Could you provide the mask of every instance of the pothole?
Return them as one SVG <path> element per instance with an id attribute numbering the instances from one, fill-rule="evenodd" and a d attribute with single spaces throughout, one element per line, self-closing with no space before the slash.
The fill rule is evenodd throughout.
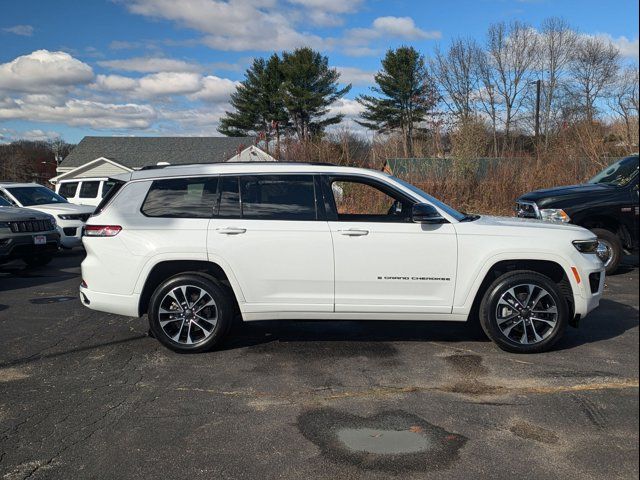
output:
<path id="1" fill-rule="evenodd" d="M 352 464 L 362 469 L 390 471 L 394 472 L 436 470 L 447 468 L 458 459 L 458 450 L 463 447 L 467 440 L 464 436 L 450 432 L 417 416 L 401 410 L 387 411 L 368 417 L 362 417 L 325 408 L 307 412 L 301 415 L 298 420 L 299 429 L 304 436 L 319 447 L 324 455 L 335 461 Z"/>
<path id="2" fill-rule="evenodd" d="M 31 299 L 29 301 L 30 303 L 39 305 L 44 304 L 53 304 L 58 303 L 75 300 L 78 298 L 74 296 L 54 296 L 52 297 L 46 297 Z"/>

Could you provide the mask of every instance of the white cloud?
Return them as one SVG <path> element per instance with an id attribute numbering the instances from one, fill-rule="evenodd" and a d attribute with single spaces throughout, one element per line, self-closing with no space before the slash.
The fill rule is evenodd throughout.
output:
<path id="1" fill-rule="evenodd" d="M 59 51 L 53 52 L 46 50 L 37 50 L 28 55 L 20 56 L 8 63 L 0 64 L 0 90 L 9 90 L 25 92 L 47 92 L 52 90 L 90 82 L 93 78 L 93 71 L 90 66 L 74 58 L 67 53 Z"/>
<path id="2" fill-rule="evenodd" d="M 161 57 L 133 57 L 135 58 L 101 61 L 97 62 L 100 66 L 114 70 L 145 73 L 168 72 L 200 72 L 203 66 L 181 60 Z"/>
<path id="3" fill-rule="evenodd" d="M 139 85 L 137 92 L 144 97 L 175 95 L 180 95 L 194 93 L 201 89 L 202 85 L 202 78 L 199 74 L 184 72 L 161 72 L 143 77 L 139 80 Z"/>
<path id="4" fill-rule="evenodd" d="M 310 20 L 314 25 L 328 27 L 342 25 L 344 22 L 342 15 L 355 12 L 362 4 L 362 0 L 289 0 L 292 4 L 304 7 L 300 15 L 302 19 Z"/>
<path id="5" fill-rule="evenodd" d="M 639 39 L 637 36 L 634 41 L 630 39 L 625 36 L 620 36 L 616 38 L 609 34 L 596 34 L 595 36 L 611 42 L 618 48 L 622 57 L 638 60 L 639 58 L 639 50 L 640 46 Z"/>
<path id="6" fill-rule="evenodd" d="M 350 83 L 354 85 L 371 85 L 374 81 L 374 76 L 376 72 L 363 70 L 355 67 L 340 66 L 336 67 L 336 68 L 340 74 L 340 82 L 346 84 Z"/>
<path id="7" fill-rule="evenodd" d="M 31 25 L 17 25 L 9 27 L 3 28 L 2 31 L 13 34 L 21 36 L 25 36 L 29 37 L 33 35 L 34 29 Z"/>
<path id="8" fill-rule="evenodd" d="M 101 90 L 110 91 L 133 91 L 138 85 L 137 79 L 132 78 L 119 75 L 104 75 L 100 74 L 96 76 L 96 80 L 93 86 Z"/>
<path id="9" fill-rule="evenodd" d="M 231 80 L 214 76 L 207 76 L 202 79 L 202 88 L 197 92 L 191 95 L 190 98 L 197 100 L 202 100 L 216 102 L 228 101 L 230 96 L 235 90 L 238 83 Z"/>

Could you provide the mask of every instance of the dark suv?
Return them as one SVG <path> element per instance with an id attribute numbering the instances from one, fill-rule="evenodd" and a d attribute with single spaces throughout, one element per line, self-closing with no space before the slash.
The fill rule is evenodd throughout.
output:
<path id="1" fill-rule="evenodd" d="M 21 259 L 30 266 L 37 266 L 44 265 L 50 261 L 54 253 L 58 251 L 60 242 L 60 236 L 56 229 L 55 219 L 50 215 L 30 209 L 13 207 L 5 200 L 0 197 L 0 264 L 16 259 Z"/>
<path id="2" fill-rule="evenodd" d="M 638 178 L 639 158 L 637 154 L 619 160 L 605 169 L 585 184 L 560 187 L 536 191 L 523 195 L 516 200 L 517 217 L 534 218 L 551 221 L 568 222 L 588 228 L 598 236 L 599 242 L 598 253 L 605 265 L 607 274 L 613 273 L 617 268 L 624 254 L 638 252 L 639 203 Z"/>

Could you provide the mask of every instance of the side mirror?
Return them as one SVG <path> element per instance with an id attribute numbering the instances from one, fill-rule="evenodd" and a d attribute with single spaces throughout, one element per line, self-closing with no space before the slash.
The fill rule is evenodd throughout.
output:
<path id="1" fill-rule="evenodd" d="M 446 221 L 440 214 L 432 205 L 424 203 L 413 204 L 411 214 L 411 218 L 414 223 L 435 224 L 440 224 L 446 222 Z"/>

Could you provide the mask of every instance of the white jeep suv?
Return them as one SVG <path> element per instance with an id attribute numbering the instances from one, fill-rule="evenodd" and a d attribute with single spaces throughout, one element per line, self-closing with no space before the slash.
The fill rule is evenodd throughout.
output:
<path id="1" fill-rule="evenodd" d="M 279 319 L 352 320 L 446 320 L 462 322 L 478 316 L 485 333 L 505 351 L 537 352 L 549 349 L 565 329 L 599 305 L 604 283 L 604 267 L 596 255 L 597 239 L 585 228 L 526 219 L 463 215 L 404 181 L 376 171 L 326 165 L 290 163 L 229 163 L 205 165 L 153 167 L 116 177 L 115 184 L 86 225 L 83 241 L 88 255 L 82 264 L 81 301 L 91 309 L 131 316 L 148 315 L 151 331 L 160 342 L 177 351 L 205 351 L 220 343 L 237 312 L 244 321 Z"/>

